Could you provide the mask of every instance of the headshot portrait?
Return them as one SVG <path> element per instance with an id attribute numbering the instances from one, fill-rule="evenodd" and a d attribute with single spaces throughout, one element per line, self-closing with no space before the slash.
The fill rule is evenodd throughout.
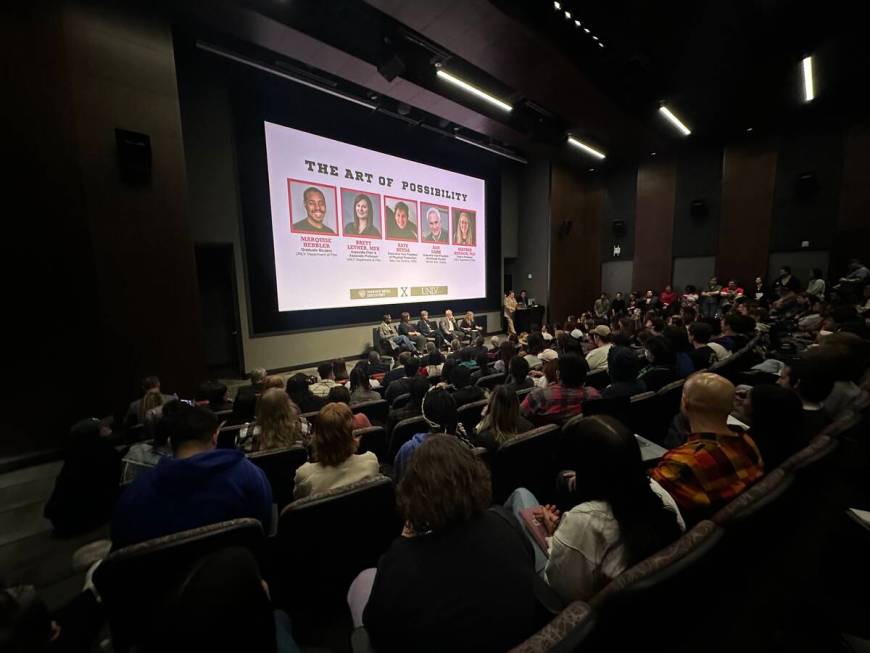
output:
<path id="1" fill-rule="evenodd" d="M 400 198 L 385 197 L 386 215 L 386 238 L 392 240 L 418 241 L 417 220 L 417 203 L 412 200 L 404 200 Z"/>
<path id="2" fill-rule="evenodd" d="M 349 236 L 381 239 L 381 207 L 379 194 L 358 191 L 351 189 L 341 188 L 341 195 L 343 236 Z"/>
<path id="3" fill-rule="evenodd" d="M 453 245 L 475 246 L 476 225 L 475 224 L 476 212 L 470 210 L 453 208 Z"/>
<path id="4" fill-rule="evenodd" d="M 298 180 L 288 179 L 288 189 L 291 217 L 291 231 L 295 233 L 312 233 L 333 236 L 337 236 L 337 200 L 335 187 L 322 184 L 315 184 Z"/>
<path id="5" fill-rule="evenodd" d="M 421 203 L 422 229 L 422 241 L 432 243 L 449 243 L 448 230 L 448 207 L 433 204 Z"/>

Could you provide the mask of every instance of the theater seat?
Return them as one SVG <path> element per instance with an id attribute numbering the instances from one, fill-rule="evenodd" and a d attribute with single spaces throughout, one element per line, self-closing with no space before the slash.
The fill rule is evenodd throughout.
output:
<path id="1" fill-rule="evenodd" d="M 504 373 L 495 373 L 493 374 L 487 373 L 476 380 L 476 385 L 490 391 L 494 389 L 498 385 L 504 383 L 506 376 Z"/>
<path id="2" fill-rule="evenodd" d="M 598 616 L 596 628 L 592 638 L 597 645 L 596 650 L 628 651 L 637 650 L 697 651 L 705 648 L 698 644 L 716 630 L 710 626 L 722 618 L 720 613 L 699 608 L 686 613 L 686 603 L 708 596 L 712 599 L 721 580 L 717 572 L 717 551 L 723 532 L 714 522 L 706 520 L 700 522 L 671 545 L 626 570 L 591 599 L 590 605 Z M 679 620 L 679 627 L 675 632 L 667 626 Z"/>
<path id="3" fill-rule="evenodd" d="M 457 412 L 459 421 L 463 426 L 466 432 L 469 436 L 473 434 L 475 429 L 481 418 L 482 411 L 486 406 L 489 400 L 483 399 L 459 407 Z"/>
<path id="4" fill-rule="evenodd" d="M 543 503 L 550 503 L 554 494 L 557 471 L 556 454 L 561 435 L 560 428 L 556 425 L 546 425 L 516 436 L 501 446 L 491 457 L 493 492 L 493 502 L 501 505 L 516 488 L 523 487 L 528 489 Z"/>
<path id="5" fill-rule="evenodd" d="M 399 421 L 394 427 L 391 434 L 389 434 L 389 444 L 387 452 L 387 462 L 392 463 L 399 449 L 406 442 L 412 438 L 415 434 L 429 431 L 429 425 L 422 416 L 418 416 Z"/>
<path id="6" fill-rule="evenodd" d="M 385 428 L 382 426 L 373 426 L 354 430 L 353 435 L 361 440 L 357 452 L 359 454 L 370 452 L 374 453 L 377 457 L 380 463 L 393 462 L 386 460 L 386 451 L 387 445 Z"/>
<path id="7" fill-rule="evenodd" d="M 610 383 L 610 378 L 607 370 L 598 370 L 588 374 L 585 381 L 585 385 L 600 391 L 607 387 Z"/>
<path id="8" fill-rule="evenodd" d="M 240 432 L 244 425 L 237 425 L 233 426 L 226 426 L 221 429 L 218 434 L 217 448 L 230 449 L 236 448 L 236 445 Z M 249 427 L 253 427 L 253 423 L 251 423 Z"/>
<path id="9" fill-rule="evenodd" d="M 410 400 L 410 393 L 404 393 L 399 395 L 394 398 L 390 407 L 395 410 L 406 406 Z"/>
<path id="10" fill-rule="evenodd" d="M 264 471 L 272 487 L 273 501 L 280 510 L 293 499 L 294 478 L 297 469 L 308 460 L 307 449 L 301 445 L 294 445 L 288 448 L 258 452 L 248 454 L 249 460 Z"/>
<path id="11" fill-rule="evenodd" d="M 396 511 L 394 483 L 386 476 L 377 476 L 296 501 L 286 506 L 280 515 L 275 553 L 280 598 L 278 603 L 291 607 L 295 614 L 324 612 L 338 606 L 346 610 L 345 597 L 350 584 L 361 570 L 376 566 L 380 557 L 402 530 L 402 523 Z"/>
<path id="12" fill-rule="evenodd" d="M 365 414 L 373 425 L 378 425 L 382 426 L 386 424 L 389 406 L 385 399 L 357 403 L 350 406 L 353 413 L 360 413 Z"/>
<path id="13" fill-rule="evenodd" d="M 620 396 L 618 397 L 612 397 L 595 399 L 584 402 L 583 407 L 583 416 L 600 415 L 608 415 L 614 417 L 627 425 L 628 414 L 631 401 L 629 396 Z"/>
<path id="14" fill-rule="evenodd" d="M 585 650 L 582 645 L 592 631 L 595 625 L 595 617 L 594 613 L 588 604 L 581 601 L 575 601 L 568 605 L 549 623 L 542 629 L 509 651 L 509 653 L 568 653 Z"/>
<path id="15" fill-rule="evenodd" d="M 153 627 L 164 599 L 183 579 L 193 564 L 206 555 L 228 546 L 240 546 L 250 549 L 264 567 L 266 540 L 259 520 L 245 518 L 210 525 L 154 539 L 112 552 L 96 569 L 93 580 L 102 600 L 111 631 L 114 651 L 119 653 L 141 648 L 155 635 Z"/>
<path id="16" fill-rule="evenodd" d="M 529 388 L 525 388 L 517 390 L 516 392 L 518 399 L 521 403 L 530 392 L 536 388 L 531 387 Z"/>

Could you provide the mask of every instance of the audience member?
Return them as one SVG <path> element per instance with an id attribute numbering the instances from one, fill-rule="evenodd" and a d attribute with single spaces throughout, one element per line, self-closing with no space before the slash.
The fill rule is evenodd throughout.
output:
<path id="1" fill-rule="evenodd" d="M 178 398 L 174 395 L 166 395 L 161 392 L 161 387 L 159 378 L 155 376 L 148 376 L 143 379 L 141 384 L 143 395 L 139 398 L 130 403 L 124 419 L 124 425 L 128 427 L 134 425 L 143 423 L 145 418 L 145 414 L 150 410 L 159 406 L 171 399 Z"/>
<path id="2" fill-rule="evenodd" d="M 453 434 L 458 435 L 457 431 L 461 428 L 458 421 L 457 405 L 452 395 L 445 388 L 435 387 L 426 394 L 421 407 L 421 414 L 429 427 L 429 431 L 416 434 L 400 447 L 394 461 L 394 474 L 396 479 L 401 479 L 408 462 L 418 447 L 432 434 Z M 464 443 L 470 447 L 470 443 L 463 439 Z"/>
<path id="3" fill-rule="evenodd" d="M 438 349 L 428 354 L 427 358 L 426 373 L 429 378 L 440 377 L 445 359 L 443 354 Z"/>
<path id="4" fill-rule="evenodd" d="M 428 382 L 424 377 L 417 375 L 411 381 L 409 387 L 409 392 L 410 396 L 408 401 L 404 406 L 397 408 L 391 408 L 387 416 L 386 429 L 387 435 L 391 434 L 396 424 L 405 419 L 419 416 L 421 413 L 422 402 L 430 387 Z"/>
<path id="5" fill-rule="evenodd" d="M 625 314 L 626 308 L 626 303 L 622 292 L 617 292 L 610 306 L 612 314 L 616 317 L 619 317 Z"/>
<path id="6" fill-rule="evenodd" d="M 351 392 L 351 403 L 359 403 L 378 400 L 382 398 L 376 391 L 372 390 L 369 379 L 364 369 L 358 366 L 351 370 L 349 383 Z"/>
<path id="7" fill-rule="evenodd" d="M 774 287 L 780 287 L 795 293 L 801 290 L 801 284 L 799 280 L 792 275 L 790 266 L 784 265 L 779 269 L 779 276 L 774 283 Z"/>
<path id="8" fill-rule="evenodd" d="M 325 398 L 317 397 L 312 393 L 308 382 L 308 378 L 305 374 L 300 372 L 289 378 L 286 383 L 286 393 L 299 409 L 302 413 L 306 413 L 318 411 L 325 403 Z"/>
<path id="9" fill-rule="evenodd" d="M 200 407 L 183 406 L 171 417 L 170 434 L 173 458 L 163 458 L 156 467 L 140 475 L 123 492 L 115 508 L 111 527 L 112 545 L 116 549 L 157 537 L 205 525 L 242 517 L 252 517 L 260 520 L 266 532 L 270 530 L 272 511 L 272 494 L 269 482 L 264 473 L 246 458 L 242 451 L 235 449 L 215 449 L 219 422 L 210 410 Z"/>
<path id="10" fill-rule="evenodd" d="M 722 286 L 720 285 L 716 276 L 710 278 L 705 290 L 701 291 L 700 304 L 701 312 L 704 317 L 716 317 L 719 310 Z"/>
<path id="11" fill-rule="evenodd" d="M 63 465 L 57 477 L 53 491 L 44 509 L 44 516 L 51 522 L 55 532 L 62 537 L 82 534 L 108 522 L 118 495 L 118 485 L 121 472 L 121 456 L 107 437 L 112 432 L 96 418 L 89 418 L 78 422 L 72 426 L 66 442 Z"/>
<path id="12" fill-rule="evenodd" d="M 540 371 L 536 370 L 530 372 L 529 375 L 533 380 L 535 387 L 544 388 L 550 384 L 556 382 L 559 356 L 557 352 L 551 349 L 544 349 L 539 356 L 542 363 L 542 367 Z"/>
<path id="13" fill-rule="evenodd" d="M 132 444 L 124 455 L 122 462 L 122 473 L 121 482 L 125 484 L 131 482 L 141 473 L 156 466 L 162 458 L 173 455 L 169 442 L 169 427 L 172 422 L 171 415 L 183 405 L 180 400 L 171 400 L 163 405 L 161 417 L 156 424 L 152 441 L 145 441 Z"/>
<path id="14" fill-rule="evenodd" d="M 457 408 L 469 403 L 483 399 L 485 396 L 485 392 L 481 387 L 471 384 L 471 370 L 462 364 L 455 368 L 451 377 L 452 383 L 456 389 L 453 394 Z"/>
<path id="15" fill-rule="evenodd" d="M 232 409 L 232 402 L 229 401 L 227 395 L 227 386 L 223 383 L 214 379 L 203 382 L 199 385 L 194 395 L 194 401 L 199 405 L 205 405 L 214 412 L 224 411 Z"/>
<path id="16" fill-rule="evenodd" d="M 241 423 L 253 420 L 255 416 L 255 406 L 257 398 L 263 393 L 263 381 L 267 375 L 265 368 L 255 368 L 249 374 L 250 384 L 239 387 L 233 402 L 233 419 L 234 423 Z"/>
<path id="17" fill-rule="evenodd" d="M 349 388 L 343 386 L 336 386 L 330 390 L 327 400 L 330 403 L 342 403 L 348 406 L 351 402 Z M 353 430 L 372 427 L 372 425 L 367 415 L 363 413 L 353 413 L 352 426 Z"/>
<path id="18" fill-rule="evenodd" d="M 533 425 L 520 414 L 520 405 L 516 392 L 506 385 L 498 385 L 491 393 L 488 404 L 484 409 L 480 423 L 476 427 L 473 439 L 474 444 L 485 448 L 490 451 L 494 451 L 516 436 L 532 429 Z"/>
<path id="19" fill-rule="evenodd" d="M 727 350 L 732 353 L 740 349 L 748 343 L 749 339 L 755 328 L 755 323 L 753 318 L 734 313 L 730 313 L 722 318 L 721 323 L 723 335 L 715 340 L 716 343 L 722 346 Z"/>
<path id="20" fill-rule="evenodd" d="M 690 356 L 693 349 L 690 343 L 686 329 L 680 326 L 666 326 L 662 334 L 668 341 L 675 356 L 675 371 L 678 378 L 684 378 L 692 374 L 695 370 L 694 364 Z"/>
<path id="21" fill-rule="evenodd" d="M 675 368 L 676 356 L 668 340 L 663 336 L 652 336 L 644 343 L 644 355 L 648 363 L 641 370 L 638 376 L 638 380 L 644 383 L 648 391 L 656 391 L 678 379 Z"/>
<path id="22" fill-rule="evenodd" d="M 521 356 L 514 356 L 511 360 L 508 367 L 509 371 L 508 376 L 504 384 L 515 392 L 524 389 L 534 387 L 534 382 L 529 376 L 529 365 L 525 358 Z"/>
<path id="23" fill-rule="evenodd" d="M 347 363 L 341 359 L 336 359 L 332 361 L 334 380 L 340 383 L 349 381 L 349 374 L 347 370 Z"/>
<path id="24" fill-rule="evenodd" d="M 406 525 L 402 534 L 381 559 L 374 577 L 371 571 L 362 572 L 348 592 L 354 626 L 364 624 L 378 653 L 412 650 L 419 653 L 453 651 L 504 651 L 521 642 L 535 630 L 534 570 L 529 544 L 509 515 L 487 510 L 491 502 L 490 478 L 486 466 L 454 438 L 434 435 L 418 449 L 398 487 L 398 505 Z"/>
<path id="25" fill-rule="evenodd" d="M 379 352 L 375 350 L 371 350 L 368 354 L 365 370 L 366 376 L 370 378 L 378 374 L 384 374 L 390 371 L 389 365 L 383 363 Z"/>
<path id="26" fill-rule="evenodd" d="M 808 444 L 809 440 L 803 426 L 803 412 L 800 398 L 788 389 L 772 384 L 761 384 L 751 389 L 744 404 L 744 414 L 749 421 L 750 427 L 749 433 L 761 453 L 765 468 L 769 470 L 778 466 L 787 458 Z"/>
<path id="27" fill-rule="evenodd" d="M 324 399 L 328 396 L 330 389 L 336 386 L 333 363 L 327 362 L 319 365 L 317 369 L 320 380 L 310 386 L 310 391 L 317 397 Z"/>
<path id="28" fill-rule="evenodd" d="M 299 499 L 313 494 L 317 494 L 358 481 L 379 475 L 379 466 L 377 458 L 372 451 L 356 455 L 358 443 L 353 434 L 353 415 L 346 403 L 329 403 L 321 409 L 318 418 L 318 426 L 312 438 L 312 445 L 315 462 L 307 462 L 297 469 L 295 478 L 294 497 Z"/>
<path id="29" fill-rule="evenodd" d="M 515 350 L 513 345 L 508 339 L 500 343 L 498 351 L 498 357 L 493 366 L 494 372 L 502 373 L 506 374 L 511 360 L 515 354 Z"/>
<path id="30" fill-rule="evenodd" d="M 612 346 L 611 339 L 611 331 L 609 327 L 605 325 L 598 325 L 591 330 L 590 335 L 594 347 L 586 356 L 586 360 L 590 372 L 608 369 L 608 355 L 609 351 Z"/>
<path id="31" fill-rule="evenodd" d="M 526 353 L 525 358 L 531 369 L 539 369 L 542 363 L 538 356 L 542 352 L 545 347 L 543 337 L 539 332 L 535 332 L 529 334 L 525 348 Z"/>
<path id="32" fill-rule="evenodd" d="M 806 292 L 816 297 L 820 300 L 824 300 L 825 297 L 826 285 L 823 274 L 820 268 L 815 267 L 810 270 L 810 280 L 808 283 Z"/>
<path id="33" fill-rule="evenodd" d="M 734 405 L 734 385 L 719 375 L 707 372 L 700 372 L 689 378 L 683 387 L 681 411 L 688 417 L 691 433 L 686 443 L 666 453 L 651 473 L 652 478 L 671 494 L 687 520 L 694 522 L 707 516 L 744 491 L 763 475 L 764 469 L 761 454 L 751 437 L 744 432 L 730 429 L 726 421 Z"/>
<path id="34" fill-rule="evenodd" d="M 506 504 L 519 517 L 524 509 L 532 508 L 549 535 L 547 557 L 535 543 L 536 570 L 543 570 L 546 581 L 566 603 L 576 600 L 588 600 L 626 569 L 652 555 L 678 538 L 686 528 L 674 499 L 658 483 L 647 476 L 637 439 L 621 422 L 608 415 L 572 419 L 564 428 L 565 453 L 564 464 L 576 472 L 576 484 L 571 494 L 572 508 L 561 516 L 555 506 L 540 506 L 538 500 L 524 487 L 515 491 Z"/>
<path id="35" fill-rule="evenodd" d="M 245 451 L 252 452 L 286 448 L 304 442 L 301 416 L 298 406 L 291 400 L 285 391 L 277 388 L 270 388 L 265 391 L 257 402 L 256 415 L 256 423 L 240 429 L 238 446 Z"/>
<path id="36" fill-rule="evenodd" d="M 628 397 L 647 391 L 645 384 L 637 378 L 639 367 L 639 359 L 632 349 L 622 346 L 613 346 L 608 353 L 608 369 L 611 383 L 601 392 L 601 398 Z"/>
<path id="37" fill-rule="evenodd" d="M 387 386 L 384 397 L 390 404 L 399 396 L 403 394 L 407 394 L 410 390 L 411 380 L 418 375 L 420 360 L 413 356 L 409 356 L 404 362 L 403 367 L 404 377 L 394 380 Z"/>
<path id="38" fill-rule="evenodd" d="M 712 330 L 709 324 L 702 322 L 692 322 L 688 328 L 688 332 L 693 350 L 688 354 L 695 370 L 701 371 L 707 369 L 719 360 L 714 350 L 709 345 L 712 334 Z"/>
<path id="39" fill-rule="evenodd" d="M 557 381 L 544 388 L 535 388 L 524 400 L 521 405 L 521 411 L 523 415 L 532 419 L 551 422 L 559 422 L 582 412 L 583 403 L 589 399 L 595 399 L 600 396 L 596 389 L 583 387 L 589 368 L 584 359 L 573 354 L 569 354 L 559 359 L 557 373 Z"/>
<path id="40" fill-rule="evenodd" d="M 599 298 L 595 300 L 593 310 L 596 317 L 603 318 L 608 316 L 611 308 L 611 303 L 607 293 L 602 292 Z"/>
<path id="41" fill-rule="evenodd" d="M 405 366 L 413 357 L 412 353 L 407 351 L 401 353 L 398 357 L 395 367 L 384 376 L 381 382 L 382 387 L 388 388 L 390 384 L 397 380 L 406 378 Z"/>
<path id="42" fill-rule="evenodd" d="M 678 305 L 679 296 L 673 289 L 671 285 L 666 285 L 660 294 L 659 297 L 664 310 L 667 311 L 671 307 L 677 307 Z"/>

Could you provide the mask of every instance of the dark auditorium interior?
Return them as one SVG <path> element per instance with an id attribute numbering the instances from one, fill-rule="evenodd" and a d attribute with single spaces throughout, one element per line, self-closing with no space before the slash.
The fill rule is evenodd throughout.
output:
<path id="1" fill-rule="evenodd" d="M 569 0 L 40 0 L 8 2 L 0 10 L 5 84 L 7 349 L 0 417 L 0 651 L 109 653 L 213 650 L 291 653 L 595 653 L 604 651 L 790 653 L 870 653 L 870 59 L 860 2 Z"/>

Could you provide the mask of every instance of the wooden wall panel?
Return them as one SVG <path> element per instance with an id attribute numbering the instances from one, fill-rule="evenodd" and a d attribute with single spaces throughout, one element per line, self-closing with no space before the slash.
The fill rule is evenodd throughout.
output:
<path id="1" fill-rule="evenodd" d="M 604 206 L 605 192 L 600 186 L 588 184 L 569 168 L 561 165 L 554 165 L 551 180 L 550 270 L 549 321 L 561 322 L 570 314 L 577 314 L 589 308 L 600 291 L 600 274 L 599 227 Z"/>
<path id="2" fill-rule="evenodd" d="M 777 161 L 777 151 L 763 145 L 741 145 L 726 148 L 724 152 L 722 183 L 722 213 L 720 225 L 717 273 L 720 278 L 735 278 L 746 283 L 767 270 Z"/>
<path id="3" fill-rule="evenodd" d="M 635 288 L 643 291 L 649 289 L 660 290 L 666 285 L 671 283 L 674 210 L 675 204 L 676 171 L 674 164 L 666 162 L 658 162 L 641 165 L 638 170 L 637 181 L 637 196 L 633 280 Z"/>
<path id="4" fill-rule="evenodd" d="M 833 277 L 839 277 L 845 273 L 848 259 L 852 257 L 861 257 L 866 263 L 870 246 L 870 181 L 867 176 L 870 169 L 870 126 L 862 123 L 854 126 L 846 132 L 845 140 L 839 218 L 837 226 L 838 231 L 831 254 L 830 269 Z"/>

